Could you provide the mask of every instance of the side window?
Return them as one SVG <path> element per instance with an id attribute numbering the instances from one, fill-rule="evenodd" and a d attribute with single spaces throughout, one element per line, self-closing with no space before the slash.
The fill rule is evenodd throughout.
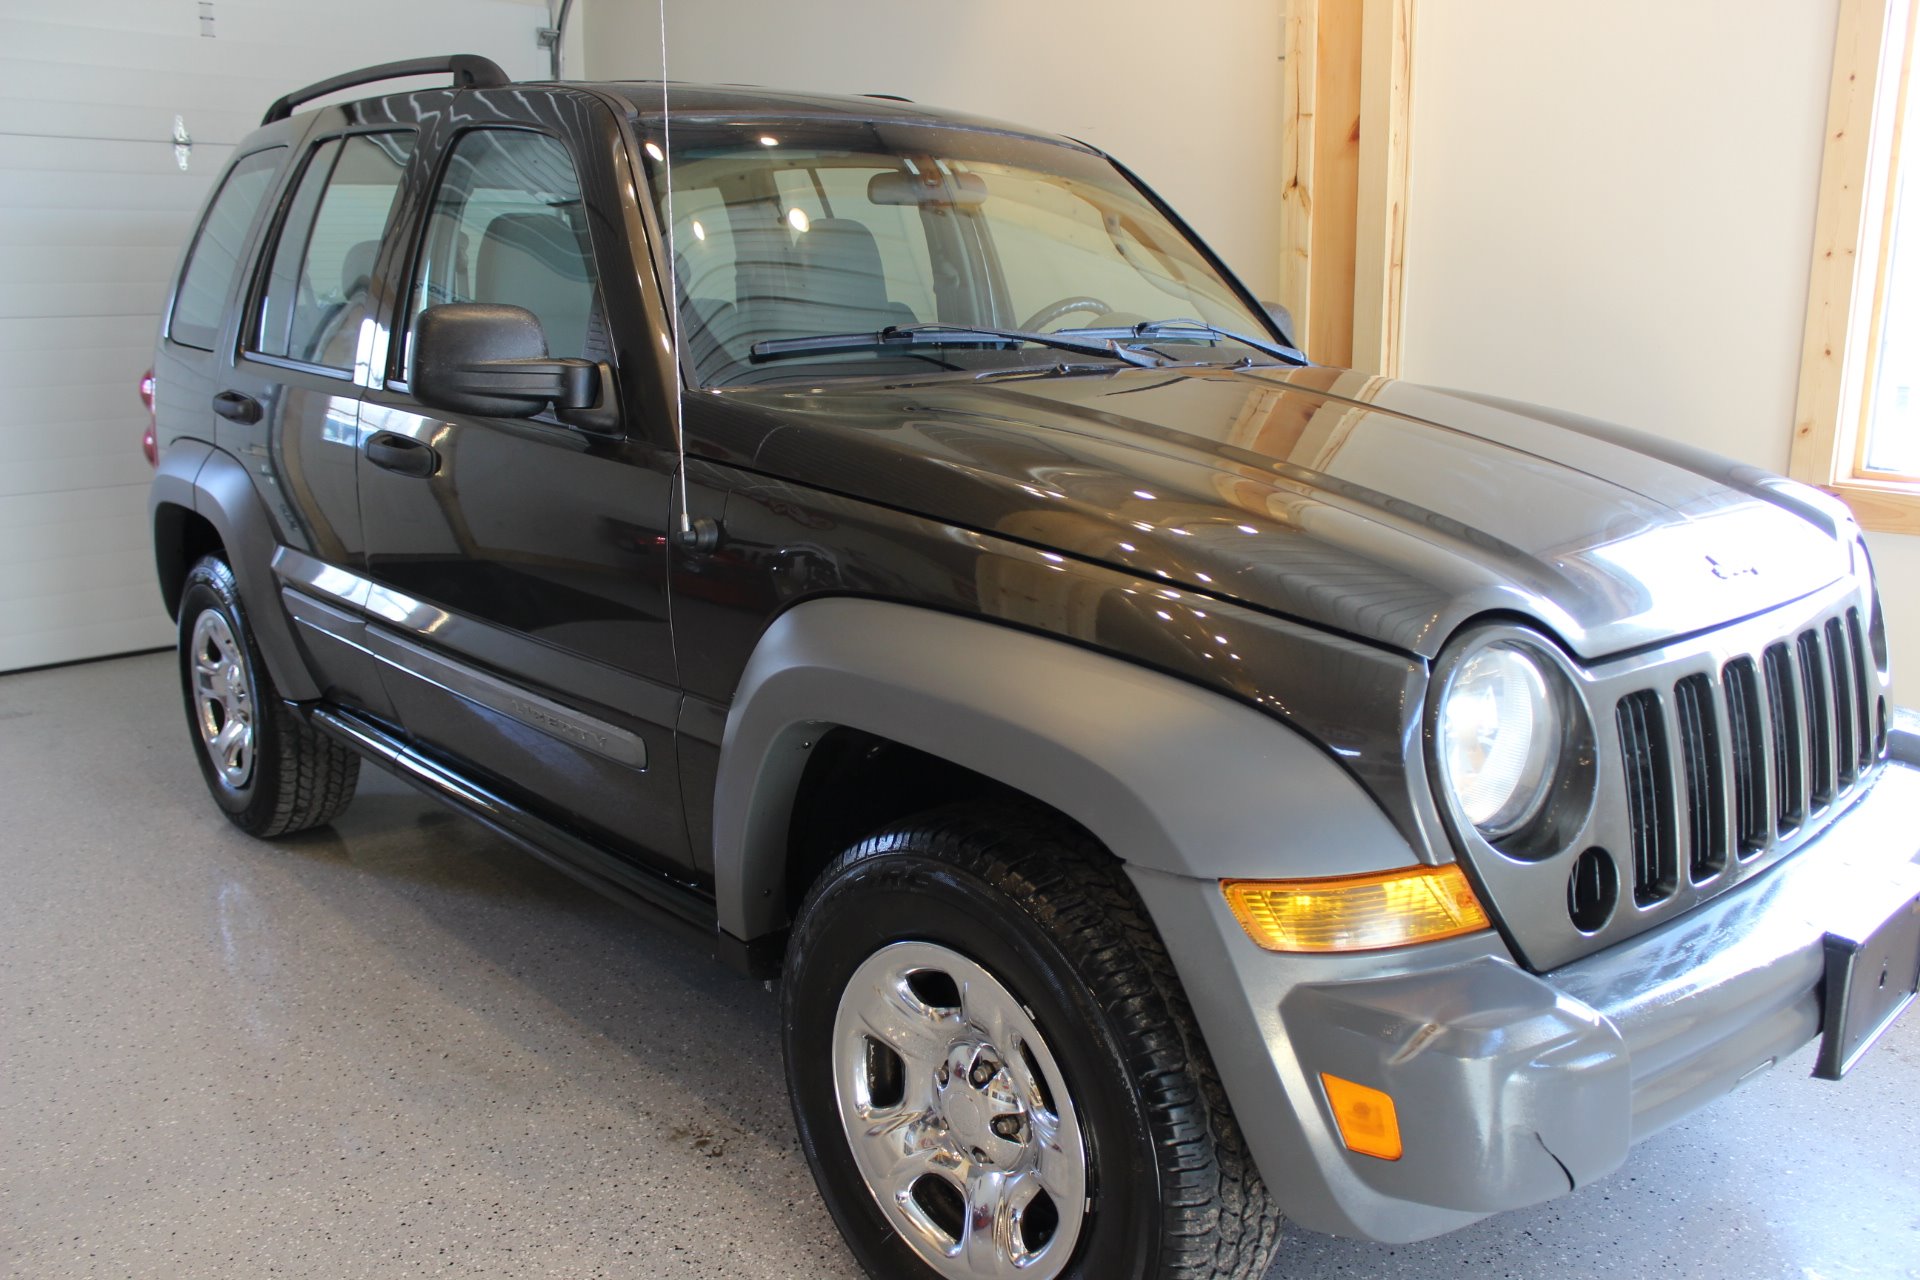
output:
<path id="1" fill-rule="evenodd" d="M 288 207 L 263 295 L 253 349 L 262 353 L 340 369 L 351 368 L 356 336 L 347 323 L 365 298 L 395 198 L 414 141 L 410 133 L 356 135 L 327 141 L 314 150 Z"/>
<path id="2" fill-rule="evenodd" d="M 244 240 L 285 151 L 278 147 L 248 154 L 237 161 L 213 199 L 190 252 L 176 294 L 167 332 L 172 341 L 211 351 L 218 332 Z"/>
<path id="3" fill-rule="evenodd" d="M 549 355 L 604 360 L 610 353 L 578 174 L 564 145 L 549 136 L 521 130 L 481 129 L 463 134 L 455 144 L 430 211 L 424 249 L 416 269 L 409 323 L 429 306 L 459 302 L 510 304 L 530 310 L 543 323 Z"/>

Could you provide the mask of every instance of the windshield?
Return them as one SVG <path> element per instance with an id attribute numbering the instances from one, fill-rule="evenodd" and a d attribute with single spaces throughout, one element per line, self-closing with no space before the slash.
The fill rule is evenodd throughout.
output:
<path id="1" fill-rule="evenodd" d="M 927 332 L 910 341 L 805 345 L 791 340 L 879 333 L 919 325 L 1067 335 L 1092 330 L 1075 362 L 1121 362 L 1120 355 L 1098 351 L 1117 331 L 1177 318 L 1187 325 L 1124 335 L 1125 344 L 1174 360 L 1269 358 L 1231 334 L 1271 341 L 1271 331 L 1187 238 L 1108 161 L 1073 147 L 972 129 L 841 120 L 699 121 L 675 117 L 672 129 L 672 238 L 689 372 L 707 388 L 786 379 L 956 370 L 976 372 L 1061 360 L 1061 352 L 1010 336 L 997 342 Z M 661 224 L 668 223 L 664 185 L 650 162 Z M 643 130 L 650 158 L 659 147 L 656 121 Z"/>

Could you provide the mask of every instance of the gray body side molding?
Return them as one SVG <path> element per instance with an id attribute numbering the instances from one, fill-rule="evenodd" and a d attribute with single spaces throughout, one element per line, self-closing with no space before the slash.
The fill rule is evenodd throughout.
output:
<path id="1" fill-rule="evenodd" d="M 149 494 L 150 527 L 156 528 L 159 507 L 169 504 L 193 511 L 211 524 L 220 537 L 245 604 L 257 647 L 282 698 L 295 701 L 314 700 L 321 695 L 296 644 L 270 568 L 278 544 L 272 523 L 245 468 L 228 453 L 199 441 L 180 439 L 169 444 L 156 470 Z"/>
<path id="2" fill-rule="evenodd" d="M 1300 734 L 1243 704 L 1185 681 L 1060 641 L 989 622 L 894 603 L 839 597 L 798 604 L 770 625 L 747 667 L 728 716 L 715 792 L 714 863 L 719 926 L 728 934 L 750 941 L 787 925 L 786 864 L 792 803 L 807 759 L 824 732 L 840 726 L 871 732 L 978 772 L 1047 803 L 1081 823 L 1126 863 L 1174 875 L 1203 878 L 1340 875 L 1411 865 L 1417 855 L 1355 780 Z"/>

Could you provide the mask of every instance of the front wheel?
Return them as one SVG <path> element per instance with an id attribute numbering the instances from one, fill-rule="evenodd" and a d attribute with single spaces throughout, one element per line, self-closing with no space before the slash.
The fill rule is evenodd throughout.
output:
<path id="1" fill-rule="evenodd" d="M 828 1206 L 857 1258 L 876 1277 L 1249 1280 L 1264 1274 L 1277 1243 L 1278 1215 L 1249 1158 L 1166 952 L 1119 865 L 1075 826 L 1012 805 L 987 812 L 948 810 L 893 826 L 840 855 L 810 890 L 790 941 L 782 999 L 787 1072 L 801 1141 Z"/>

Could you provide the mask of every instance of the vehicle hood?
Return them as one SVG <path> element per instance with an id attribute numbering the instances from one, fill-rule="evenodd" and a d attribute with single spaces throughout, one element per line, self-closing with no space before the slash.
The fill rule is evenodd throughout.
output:
<path id="1" fill-rule="evenodd" d="M 1483 614 L 1523 615 L 1550 630 L 1574 653 L 1591 660 L 1725 624 L 1815 591 L 1850 571 L 1852 527 L 1843 507 L 1808 487 L 1649 435 L 1537 407 L 1326 368 L 1220 367 L 745 388 L 704 396 L 688 427 L 693 448 L 779 476 L 1213 595 L 1431 658 L 1460 624 Z"/>

